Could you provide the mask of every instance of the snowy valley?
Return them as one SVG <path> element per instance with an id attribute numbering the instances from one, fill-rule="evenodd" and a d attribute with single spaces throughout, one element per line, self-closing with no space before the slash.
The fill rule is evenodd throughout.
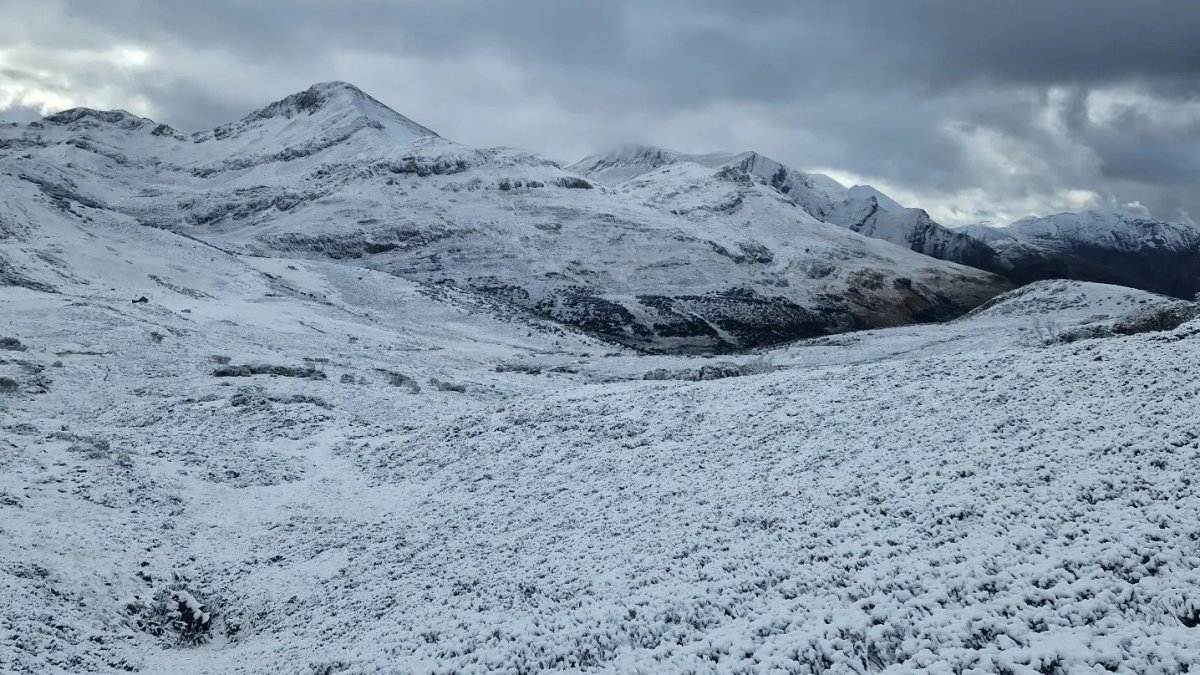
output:
<path id="1" fill-rule="evenodd" d="M 288 97 L 227 125 L 193 136 L 127 113 L 75 110 L 0 129 L 0 600 L 0 671 L 20 673 L 134 672 L 157 673 L 1186 673 L 1200 666 L 1200 415 L 1200 315 L 1185 278 L 1200 248 L 1190 226 L 1106 215 L 1068 214 L 992 229 L 944 227 L 872 189 L 800 172 L 755 153 L 691 155 L 633 145 L 564 166 L 521 150 L 461 147 L 346 84 L 326 83 Z M 1126 276 L 1095 284 L 1084 256 Z"/>

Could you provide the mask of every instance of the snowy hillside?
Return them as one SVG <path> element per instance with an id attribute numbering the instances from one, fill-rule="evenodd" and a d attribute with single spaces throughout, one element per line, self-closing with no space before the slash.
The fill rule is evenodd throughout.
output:
<path id="1" fill-rule="evenodd" d="M 1193 321 L 1172 331 L 1061 343 L 1043 343 L 1036 327 L 1049 320 L 1071 329 L 1172 306 L 1166 298 L 1118 287 L 1052 281 L 1022 289 L 957 322 L 832 336 L 754 357 L 734 357 L 752 375 L 711 381 L 643 379 L 650 371 L 729 370 L 719 359 L 637 355 L 545 323 L 501 320 L 470 297 L 333 261 L 240 256 L 129 222 L 78 223 L 64 214 L 30 234 L 59 271 L 55 293 L 11 286 L 0 297 L 0 400 L 5 415 L 0 431 L 0 670 L 19 673 L 528 672 L 1185 672 L 1200 662 L 1195 632 L 1200 621 L 1200 503 L 1190 477 L 1200 452 L 1193 371 L 1200 366 L 1200 327 Z"/>
<path id="2" fill-rule="evenodd" d="M 761 174 L 758 158 L 659 161 L 609 187 L 525 152 L 457 146 L 347 86 L 333 84 L 289 97 L 218 130 L 191 136 L 127 113 L 77 110 L 0 131 L 0 673 L 406 673 L 1194 673 L 1200 666 L 1200 417 L 1200 306 L 1119 285 L 1047 280 L 1003 293 L 994 277 L 822 222 Z M 782 346 L 719 355 L 686 353 L 777 342 Z M 862 188 L 851 189 L 886 212 L 896 205 Z M 834 186 L 809 176 L 815 195 Z"/>
<path id="3" fill-rule="evenodd" d="M 78 219 L 131 220 L 244 254 L 334 260 L 420 282 L 450 286 L 641 349 L 653 351 L 730 351 L 853 329 L 956 317 L 1010 286 L 1000 277 L 926 257 L 822 223 L 789 205 L 756 174 L 744 171 L 713 183 L 711 194 L 695 195 L 698 212 L 670 211 L 595 184 L 537 155 L 503 148 L 475 149 L 458 145 L 399 115 L 350 85 L 328 82 L 286 98 L 216 130 L 191 136 L 121 113 L 74 110 L 26 125 L 0 128 L 0 183 L 29 219 L 48 208 Z M 20 246 L 3 254 L 39 265 L 34 252 Z M 54 285 L 53 277 L 34 275 L 39 283 Z"/>
<path id="4" fill-rule="evenodd" d="M 997 251 L 998 271 L 1021 283 L 1044 278 L 1070 278 L 1127 285 L 1189 299 L 1200 293 L 1200 228 L 1191 223 L 1173 223 L 1125 214 L 1089 211 L 1023 219 L 1006 227 L 970 226 L 958 230 L 985 243 Z"/>
<path id="5" fill-rule="evenodd" d="M 640 146 L 624 146 L 611 152 L 587 157 L 568 168 L 601 183 L 616 186 L 634 179 L 642 186 L 664 178 L 661 167 L 691 165 L 714 170 L 720 175 L 730 172 L 751 176 L 766 183 L 786 199 L 817 219 L 843 227 L 865 236 L 886 241 L 932 257 L 995 272 L 994 252 L 986 245 L 936 223 L 922 209 L 907 209 L 871 186 L 844 187 L 828 176 L 800 172 L 755 152 L 689 155 L 660 148 Z M 675 190 L 668 182 L 661 189 Z"/>

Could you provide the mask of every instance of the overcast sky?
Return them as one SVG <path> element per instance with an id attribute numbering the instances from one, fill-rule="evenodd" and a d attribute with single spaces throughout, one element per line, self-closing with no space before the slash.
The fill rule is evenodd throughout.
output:
<path id="1" fill-rule="evenodd" d="M 881 1 L 725 0 L 410 0 L 0 0 L 0 119 L 23 120 L 68 107 L 123 108 L 190 132 L 210 128 L 322 80 L 345 80 L 448 138 L 475 146 L 506 145 L 534 150 L 564 162 L 625 142 L 642 142 L 690 152 L 753 149 L 803 170 L 823 171 L 846 183 L 869 183 L 949 224 L 981 221 L 1002 224 L 1026 215 L 1092 208 L 1132 211 L 1170 220 L 1200 218 L 1200 7 L 1195 0 L 931 0 Z"/>

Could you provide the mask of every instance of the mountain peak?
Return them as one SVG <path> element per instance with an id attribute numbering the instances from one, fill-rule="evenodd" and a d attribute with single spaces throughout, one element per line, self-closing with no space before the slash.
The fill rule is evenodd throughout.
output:
<path id="1" fill-rule="evenodd" d="M 93 125 L 105 124 L 114 126 L 124 129 L 137 129 L 148 125 L 153 126 L 157 124 L 151 120 L 139 117 L 124 110 L 110 110 L 106 111 L 83 107 L 76 107 L 43 117 L 40 123 L 61 126 L 83 123 Z"/>
<path id="2" fill-rule="evenodd" d="M 873 199 L 878 207 L 886 212 L 893 213 L 902 213 L 908 209 L 874 187 L 869 185 L 853 185 L 848 190 L 848 195 L 850 199 L 863 200 Z"/>
<path id="3" fill-rule="evenodd" d="M 330 81 L 315 84 L 305 90 L 297 92 L 257 110 L 246 118 L 266 119 L 282 116 L 290 119 L 302 114 L 312 114 L 326 107 L 340 105 L 356 105 L 361 102 L 369 102 L 380 108 L 390 110 L 354 85 L 339 81 Z"/>
<path id="4" fill-rule="evenodd" d="M 701 154 L 688 154 L 661 147 L 639 144 L 622 144 L 606 152 L 590 155 L 567 168 L 605 184 L 615 185 L 667 166 L 684 163 L 691 163 L 715 169 L 737 164 L 747 171 L 764 156 L 752 151 L 734 153 L 720 152 Z"/>
<path id="5" fill-rule="evenodd" d="M 664 166 L 684 161 L 685 156 L 675 151 L 659 147 L 637 144 L 623 144 L 601 153 L 590 155 L 567 167 L 571 171 L 588 177 L 605 184 L 614 185 Z"/>
<path id="6" fill-rule="evenodd" d="M 315 84 L 302 91 L 294 93 L 251 113 L 237 122 L 220 126 L 212 132 L 217 139 L 238 135 L 250 128 L 258 128 L 266 125 L 295 126 L 298 120 L 311 118 L 311 127 L 327 128 L 348 126 L 355 129 L 370 128 L 382 130 L 399 139 L 411 141 L 423 137 L 438 137 L 436 133 L 404 116 L 380 102 L 352 84 L 340 81 L 329 81 Z"/>

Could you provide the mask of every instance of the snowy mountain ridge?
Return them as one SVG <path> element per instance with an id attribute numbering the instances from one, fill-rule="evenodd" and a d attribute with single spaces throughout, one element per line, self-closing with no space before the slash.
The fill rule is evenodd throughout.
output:
<path id="1" fill-rule="evenodd" d="M 129 218 L 239 253 L 334 259 L 429 284 L 449 284 L 525 311 L 647 350 L 737 350 L 850 329 L 949 318 L 963 313 L 1009 287 L 1000 277 L 925 256 L 822 222 L 799 208 L 762 174 L 783 170 L 757 154 L 706 157 L 711 179 L 684 204 L 657 202 L 603 186 L 537 155 L 505 148 L 475 149 L 456 144 L 399 115 L 350 85 L 329 82 L 289 96 L 216 130 L 187 137 L 145 120 L 134 124 L 122 115 L 89 115 L 86 123 L 54 124 L 48 121 L 0 129 L 0 143 L 16 151 L 0 156 L 8 180 L 34 182 L 55 208 L 71 213 L 74 203 L 109 213 L 81 213 L 80 218 Z M 641 152 L 625 158 L 642 169 L 681 167 L 679 155 Z M 54 273 L 31 251 L 13 251 L 29 261 L 26 276 L 52 285 Z"/>
<path id="2" fill-rule="evenodd" d="M 1026 218 L 1004 227 L 969 225 L 958 230 L 996 249 L 999 265 L 995 270 L 1021 283 L 1039 279 L 1062 277 L 1132 286 L 1183 298 L 1193 298 L 1200 290 L 1200 227 L 1190 223 L 1175 223 L 1121 213 L 1087 211 Z"/>
<path id="3" fill-rule="evenodd" d="M 797 171 L 756 151 L 691 155 L 655 147 L 631 145 L 618 148 L 608 153 L 590 156 L 566 168 L 602 183 L 617 186 L 629 181 L 646 182 L 656 180 L 660 168 L 683 164 L 691 164 L 717 171 L 741 173 L 760 179 L 816 219 L 838 225 L 872 238 L 890 242 L 929 256 L 994 272 L 993 251 L 970 237 L 935 223 L 924 210 L 906 208 L 871 186 L 854 186 L 847 188 L 827 175 Z"/>

